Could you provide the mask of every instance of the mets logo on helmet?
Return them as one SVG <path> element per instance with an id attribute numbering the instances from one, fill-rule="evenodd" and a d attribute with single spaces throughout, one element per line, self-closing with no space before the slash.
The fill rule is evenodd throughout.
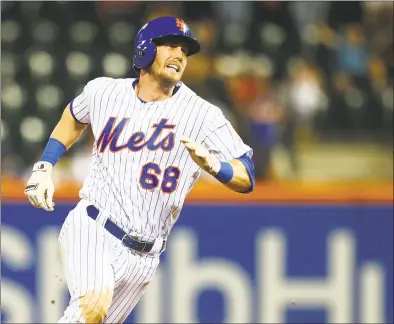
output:
<path id="1" fill-rule="evenodd" d="M 184 21 L 180 19 L 176 18 L 176 24 L 179 29 L 183 32 L 186 32 L 188 28 Z"/>

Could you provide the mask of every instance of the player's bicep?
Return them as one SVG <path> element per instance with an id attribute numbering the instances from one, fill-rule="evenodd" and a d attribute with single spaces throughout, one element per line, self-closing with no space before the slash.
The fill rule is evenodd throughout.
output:
<path id="1" fill-rule="evenodd" d="M 64 110 L 62 115 L 51 135 L 51 137 L 56 139 L 65 145 L 67 149 L 73 145 L 74 143 L 80 136 L 86 128 L 87 128 L 88 124 L 83 124 L 77 121 L 73 116 L 71 112 L 70 103 Z"/>
<path id="2" fill-rule="evenodd" d="M 75 118 L 72 113 L 71 103 L 67 105 L 67 106 L 64 110 L 62 116 L 62 120 L 69 126 L 72 131 L 77 132 L 84 131 L 82 130 L 86 129 L 89 124 L 90 123 L 82 123 L 75 119 Z"/>

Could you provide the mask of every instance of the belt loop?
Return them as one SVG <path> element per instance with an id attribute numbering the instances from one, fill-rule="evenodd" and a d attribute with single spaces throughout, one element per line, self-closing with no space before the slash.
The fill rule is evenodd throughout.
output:
<path id="1" fill-rule="evenodd" d="M 98 214 L 96 222 L 97 221 L 100 225 L 104 226 L 108 218 L 108 217 L 105 213 L 100 210 L 99 209 L 99 214 Z"/>
<path id="2" fill-rule="evenodd" d="M 156 253 L 160 253 L 164 244 L 164 239 L 160 237 L 160 238 L 155 239 L 155 241 L 153 246 L 151 250 L 150 249 L 150 253 L 154 254 Z"/>

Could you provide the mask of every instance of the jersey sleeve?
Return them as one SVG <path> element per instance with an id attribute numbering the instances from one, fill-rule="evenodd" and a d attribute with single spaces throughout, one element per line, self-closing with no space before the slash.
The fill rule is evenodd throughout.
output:
<path id="1" fill-rule="evenodd" d="M 103 85 L 110 81 L 112 79 L 104 77 L 100 77 L 92 80 L 87 83 L 84 87 L 82 92 L 70 102 L 70 111 L 72 115 L 76 121 L 82 124 L 89 124 L 91 121 L 91 113 L 93 108 L 91 103 L 93 102 L 94 97 Z"/>
<path id="2" fill-rule="evenodd" d="M 247 154 L 247 156 L 252 157 L 253 153 L 252 148 L 245 144 L 230 122 L 226 119 L 222 112 L 218 107 L 214 107 L 214 111 L 209 121 L 208 127 L 206 129 L 205 138 L 202 143 L 210 152 L 214 154 L 222 161 L 229 161 Z"/>

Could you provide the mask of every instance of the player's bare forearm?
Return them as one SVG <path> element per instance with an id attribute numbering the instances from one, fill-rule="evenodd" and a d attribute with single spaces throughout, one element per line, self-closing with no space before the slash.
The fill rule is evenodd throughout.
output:
<path id="1" fill-rule="evenodd" d="M 246 169 L 244 165 L 240 160 L 234 159 L 229 162 L 233 168 L 233 172 L 234 172 L 232 179 L 226 184 L 224 184 L 226 187 L 236 192 L 243 193 L 247 191 L 248 191 L 252 184 L 250 178 Z"/>
<path id="2" fill-rule="evenodd" d="M 67 150 L 73 145 L 87 127 L 87 125 L 79 123 L 75 119 L 71 114 L 69 104 L 65 109 L 63 113 L 61 118 L 54 129 L 50 137 L 55 139 L 64 144 Z"/>

